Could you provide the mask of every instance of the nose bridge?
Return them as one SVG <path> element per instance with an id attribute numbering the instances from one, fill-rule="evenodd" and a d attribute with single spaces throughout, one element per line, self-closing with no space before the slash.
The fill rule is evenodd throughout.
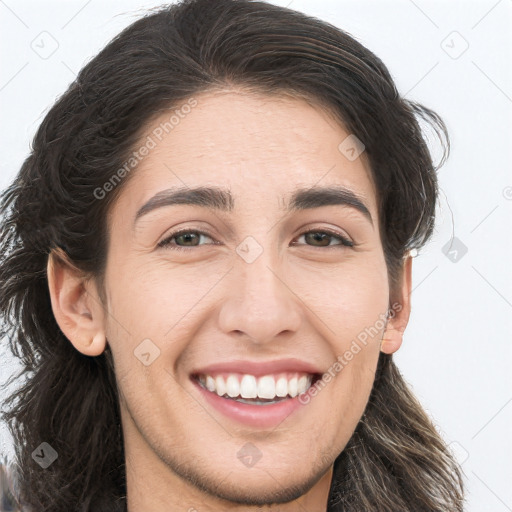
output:
<path id="1" fill-rule="evenodd" d="M 261 311 L 266 310 L 270 311 L 272 307 L 282 303 L 285 298 L 286 292 L 281 288 L 285 287 L 283 276 L 279 276 L 281 266 L 277 264 L 277 254 L 271 254 L 272 249 L 266 249 L 254 261 L 250 262 L 243 259 L 237 263 L 238 270 L 236 274 L 240 284 L 241 300 L 251 303 L 255 311 L 259 308 Z"/>
<path id="2" fill-rule="evenodd" d="M 282 332 L 298 330 L 301 318 L 298 301 L 286 280 L 277 250 L 271 246 L 264 247 L 252 237 L 247 237 L 236 249 L 237 255 L 232 273 L 232 280 L 230 286 L 233 290 L 229 295 L 229 299 L 223 302 L 220 317 L 220 328 L 226 333 L 235 331 L 245 333 L 253 342 L 262 343 L 270 341 Z"/>

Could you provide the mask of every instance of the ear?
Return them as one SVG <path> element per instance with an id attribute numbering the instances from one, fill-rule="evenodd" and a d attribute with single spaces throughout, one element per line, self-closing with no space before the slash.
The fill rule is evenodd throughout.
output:
<path id="1" fill-rule="evenodd" d="M 95 356 L 100 355 L 106 347 L 106 341 L 104 323 L 104 309 L 95 284 L 92 279 L 86 277 L 69 259 L 65 252 L 61 248 L 52 250 L 48 257 L 47 272 L 48 283 L 53 313 L 60 328 L 77 350 L 86 355 Z"/>
<path id="2" fill-rule="evenodd" d="M 398 295 L 390 306 L 388 321 L 385 330 L 381 344 L 381 351 L 387 354 L 391 354 L 395 352 L 400 348 L 403 338 L 403 334 L 408 323 L 411 309 L 411 302 L 410 297 L 412 290 L 412 256 L 407 256 L 402 268 L 401 283 Z"/>

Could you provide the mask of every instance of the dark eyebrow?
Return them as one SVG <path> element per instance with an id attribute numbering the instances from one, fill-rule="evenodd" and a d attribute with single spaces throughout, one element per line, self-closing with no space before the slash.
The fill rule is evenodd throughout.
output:
<path id="1" fill-rule="evenodd" d="M 229 190 L 216 187 L 198 187 L 194 188 L 185 187 L 174 189 L 167 189 L 159 192 L 147 201 L 136 213 L 134 223 L 142 216 L 160 207 L 183 204 L 200 206 L 205 208 L 229 212 L 234 209 L 234 198 Z M 310 209 L 332 205 L 339 205 L 352 207 L 364 214 L 373 226 L 373 221 L 369 210 L 360 197 L 350 190 L 342 187 L 333 186 L 318 188 L 306 188 L 295 190 L 292 195 L 288 205 L 284 209 L 288 212 Z"/>
<path id="2" fill-rule="evenodd" d="M 319 187 L 299 189 L 294 192 L 290 200 L 290 204 L 286 207 L 287 211 L 303 210 L 333 205 L 349 206 L 361 212 L 370 222 L 373 227 L 373 221 L 369 209 L 365 204 L 363 199 L 350 190 L 339 186 L 331 186 L 327 187 Z"/>
<path id="3" fill-rule="evenodd" d="M 167 189 L 159 192 L 146 202 L 137 212 L 135 218 L 134 223 L 142 216 L 157 208 L 166 206 L 183 204 L 200 206 L 202 207 L 224 211 L 231 211 L 234 207 L 234 200 L 229 190 L 222 189 L 215 187 L 198 187 L 194 188 L 185 187 L 174 189 Z"/>

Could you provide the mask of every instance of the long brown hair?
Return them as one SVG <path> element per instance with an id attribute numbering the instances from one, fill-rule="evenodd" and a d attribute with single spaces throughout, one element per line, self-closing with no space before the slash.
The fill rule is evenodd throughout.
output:
<path id="1" fill-rule="evenodd" d="M 126 164 L 142 129 L 155 114 L 184 103 L 189 98 L 212 87 L 234 84 L 269 94 L 284 93 L 314 100 L 335 115 L 347 130 L 364 143 L 377 191 L 380 229 L 391 289 L 395 290 L 407 250 L 422 247 L 432 234 L 438 189 L 436 170 L 418 123 L 420 117 L 437 131 L 447 156 L 449 145 L 444 123 L 433 111 L 400 96 L 388 71 L 380 59 L 345 32 L 329 24 L 286 8 L 249 0 L 186 0 L 151 13 L 126 28 L 81 70 L 77 78 L 47 114 L 36 133 L 31 150 L 17 177 L 1 197 L 0 288 L 0 313 L 4 319 L 0 335 L 9 340 L 11 351 L 21 361 L 20 386 L 9 399 L 4 416 L 14 437 L 22 498 L 34 512 L 93 512 L 126 510 L 126 489 L 122 430 L 113 361 L 109 349 L 96 358 L 78 353 L 59 329 L 51 308 L 46 272 L 49 252 L 58 248 L 81 270 L 101 283 L 107 255 L 106 215 L 134 171 L 126 173 L 114 189 L 99 197 L 98 190 Z M 462 511 L 463 491 L 461 472 L 438 432 L 402 378 L 390 355 L 381 354 L 368 406 L 348 444 L 336 460 L 328 511 L 368 512 L 427 511 Z M 44 471 L 32 459 L 32 451 L 45 441 L 58 452 L 58 459 Z"/>

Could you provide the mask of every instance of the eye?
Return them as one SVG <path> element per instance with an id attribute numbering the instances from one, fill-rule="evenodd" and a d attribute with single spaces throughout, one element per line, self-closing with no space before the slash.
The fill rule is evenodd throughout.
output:
<path id="1" fill-rule="evenodd" d="M 344 236 L 339 233 L 327 230 L 313 230 L 303 233 L 298 239 L 298 240 L 304 237 L 305 241 L 313 244 L 314 247 L 324 247 L 341 246 L 352 247 L 356 244 Z M 331 243 L 332 239 L 336 239 L 341 243 Z"/>
<path id="2" fill-rule="evenodd" d="M 162 241 L 158 243 L 158 247 L 167 248 L 174 250 L 188 250 L 203 244 L 200 243 L 201 239 L 208 238 L 214 240 L 208 234 L 201 231 L 188 229 L 179 231 L 172 233 Z M 313 247 L 331 247 L 336 246 L 353 247 L 355 243 L 339 233 L 327 230 L 312 230 L 306 232 L 299 236 L 297 240 L 303 238 L 308 245 L 312 244 Z M 339 240 L 339 243 L 331 243 L 333 239 Z M 218 242 L 212 242 L 215 244 Z"/>
<path id="3" fill-rule="evenodd" d="M 171 234 L 165 239 L 158 243 L 158 247 L 170 248 L 174 250 L 187 250 L 194 247 L 198 246 L 202 236 L 204 237 L 212 239 L 210 236 L 203 232 L 196 230 L 189 230 L 182 230 Z M 179 243 L 171 243 L 174 240 Z M 182 243 L 186 245 L 178 245 Z"/>

